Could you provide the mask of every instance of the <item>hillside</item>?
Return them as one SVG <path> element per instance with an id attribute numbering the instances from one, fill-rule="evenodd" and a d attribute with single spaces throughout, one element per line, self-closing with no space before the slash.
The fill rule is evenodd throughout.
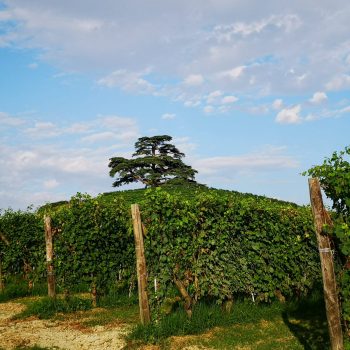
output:
<path id="1" fill-rule="evenodd" d="M 225 195 L 230 194 L 235 196 L 238 200 L 246 198 L 253 198 L 260 200 L 276 203 L 276 204 L 293 206 L 297 207 L 298 205 L 294 203 L 264 196 L 252 194 L 253 193 L 242 193 L 237 191 L 233 191 L 213 188 L 210 188 L 204 185 L 195 184 L 183 185 L 175 185 L 165 185 L 160 188 L 173 195 L 179 196 L 185 199 L 190 199 L 194 196 L 200 193 L 208 193 L 208 192 Z M 127 204 L 131 205 L 131 204 L 140 202 L 143 198 L 146 192 L 152 190 L 144 188 L 142 189 L 137 189 L 107 192 L 100 194 L 102 201 L 108 202 L 112 201 L 116 198 L 123 198 Z M 45 204 L 38 209 L 38 212 L 48 207 L 54 208 L 63 206 L 69 202 L 67 200 Z"/>

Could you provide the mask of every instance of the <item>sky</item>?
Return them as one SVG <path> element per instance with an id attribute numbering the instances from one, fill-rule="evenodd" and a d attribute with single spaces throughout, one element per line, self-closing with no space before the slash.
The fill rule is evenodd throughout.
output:
<path id="1" fill-rule="evenodd" d="M 68 199 L 78 192 L 91 194 L 142 187 L 136 184 L 115 189 L 109 176 L 108 159 L 116 156 L 131 157 L 138 137 L 168 134 L 173 137 L 173 143 L 187 156 L 182 160 L 198 171 L 197 181 L 213 187 L 252 193 L 304 204 L 309 204 L 307 179 L 300 174 L 350 144 L 350 2 L 346 0 L 296 0 L 292 1 L 228 0 L 147 0 L 102 0 L 0 0 L 0 208 L 23 209 L 30 205 L 38 206 L 48 202 Z"/>

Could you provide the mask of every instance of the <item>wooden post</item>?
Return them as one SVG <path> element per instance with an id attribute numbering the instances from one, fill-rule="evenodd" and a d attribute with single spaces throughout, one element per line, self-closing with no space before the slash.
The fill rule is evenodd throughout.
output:
<path id="1" fill-rule="evenodd" d="M 2 292 L 3 291 L 5 287 L 3 277 L 2 263 L 1 254 L 0 255 L 0 292 Z M 6 246 L 9 246 L 10 244 L 8 240 L 4 234 L 0 232 L 0 239 L 4 242 Z"/>
<path id="2" fill-rule="evenodd" d="M 92 306 L 94 307 L 97 307 L 97 291 L 96 282 L 94 278 L 93 279 L 91 291 L 92 302 Z"/>
<path id="3" fill-rule="evenodd" d="M 138 204 L 132 204 L 131 207 L 132 216 L 134 232 L 135 243 L 136 257 L 136 262 L 138 282 L 138 287 L 139 303 L 141 324 L 145 325 L 150 323 L 150 312 L 148 299 L 147 288 L 147 275 L 146 262 L 145 258 L 144 249 L 143 234 L 141 218 Z"/>
<path id="4" fill-rule="evenodd" d="M 46 250 L 47 275 L 48 291 L 48 296 L 52 298 L 56 298 L 55 283 L 54 269 L 53 262 L 53 241 L 52 236 L 51 217 L 46 215 L 44 217 L 45 232 Z"/>
<path id="5" fill-rule="evenodd" d="M 2 264 L 1 253 L 0 255 L 0 292 L 3 292 L 4 288 L 3 276 L 2 269 Z"/>
<path id="6" fill-rule="evenodd" d="M 310 199 L 314 220 L 320 256 L 323 281 L 324 294 L 331 346 L 332 350 L 344 350 L 341 322 L 339 302 L 335 275 L 334 270 L 333 259 L 329 236 L 324 233 L 323 225 L 328 224 L 332 224 L 331 220 L 323 205 L 322 196 L 319 181 L 317 178 L 311 178 L 309 181 Z"/>

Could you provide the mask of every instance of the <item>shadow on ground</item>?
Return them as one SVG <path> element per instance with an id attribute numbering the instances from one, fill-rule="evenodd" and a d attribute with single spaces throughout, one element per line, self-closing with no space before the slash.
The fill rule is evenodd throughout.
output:
<path id="1" fill-rule="evenodd" d="M 283 320 L 290 330 L 299 341 L 301 345 L 303 345 L 305 350 L 325 350 L 330 348 L 330 345 L 328 329 L 324 303 L 322 295 L 300 303 L 290 304 L 282 314 Z"/>

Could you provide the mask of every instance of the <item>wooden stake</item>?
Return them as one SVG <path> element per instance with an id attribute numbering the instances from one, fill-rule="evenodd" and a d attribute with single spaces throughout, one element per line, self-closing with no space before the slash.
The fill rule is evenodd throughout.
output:
<path id="1" fill-rule="evenodd" d="M 52 298 L 56 298 L 55 283 L 54 269 L 53 262 L 53 243 L 52 236 L 51 217 L 45 215 L 44 218 L 45 230 L 46 252 L 47 272 L 48 292 L 48 296 Z"/>
<path id="2" fill-rule="evenodd" d="M 0 256 L 0 289 L 1 293 L 3 291 L 5 287 L 3 278 L 2 263 L 1 254 Z M 10 243 L 9 242 L 3 233 L 0 232 L 0 238 L 5 244 L 5 245 L 9 246 Z"/>
<path id="3" fill-rule="evenodd" d="M 3 292 L 4 288 L 3 276 L 2 271 L 2 264 L 1 253 L 0 255 L 0 292 Z"/>
<path id="4" fill-rule="evenodd" d="M 331 346 L 332 350 L 344 350 L 341 322 L 339 302 L 335 275 L 334 270 L 333 259 L 329 236 L 324 233 L 323 225 L 328 224 L 332 224 L 331 220 L 323 205 L 322 196 L 319 181 L 317 178 L 311 178 L 309 181 L 310 199 L 314 220 L 320 256 L 323 281 L 324 294 Z"/>
<path id="5" fill-rule="evenodd" d="M 95 279 L 92 283 L 91 295 L 92 299 L 92 305 L 93 307 L 97 307 L 97 289 Z"/>
<path id="6" fill-rule="evenodd" d="M 142 225 L 140 213 L 138 204 L 132 204 L 131 208 L 133 223 L 135 243 L 136 257 L 137 274 L 138 280 L 138 287 L 139 303 L 141 324 L 145 325 L 150 323 L 150 312 L 148 299 L 147 288 L 147 273 L 145 256 L 144 251 L 144 246 L 142 230 Z"/>

